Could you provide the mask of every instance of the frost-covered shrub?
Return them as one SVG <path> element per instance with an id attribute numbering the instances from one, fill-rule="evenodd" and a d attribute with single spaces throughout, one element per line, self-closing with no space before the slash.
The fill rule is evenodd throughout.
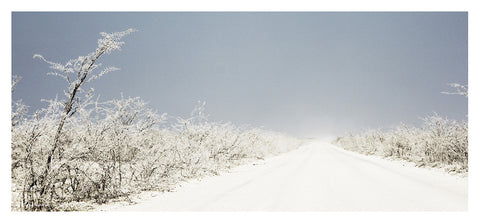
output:
<path id="1" fill-rule="evenodd" d="M 12 177 L 16 174 L 15 168 L 23 167 L 23 183 L 16 182 L 11 185 L 23 185 L 22 194 L 22 207 L 27 210 L 52 210 L 57 200 L 65 200 L 65 190 L 70 189 L 76 191 L 75 182 L 68 182 L 72 175 L 71 166 L 75 168 L 73 174 L 77 174 L 80 169 L 74 166 L 70 165 L 71 158 L 76 156 L 77 150 L 69 151 L 76 139 L 71 132 L 79 131 L 70 126 L 76 127 L 74 115 L 79 111 L 83 111 L 91 98 L 93 90 L 84 90 L 85 84 L 102 76 L 118 68 L 109 67 L 99 72 L 95 71 L 101 66 L 96 61 L 103 55 L 119 49 L 124 43 L 121 38 L 133 32 L 133 28 L 122 32 L 110 33 L 101 33 L 103 38 L 98 40 L 98 47 L 88 55 L 69 60 L 65 64 L 49 61 L 36 53 L 33 58 L 38 58 L 49 64 L 52 71 L 46 74 L 62 77 L 67 83 L 67 88 L 64 92 L 66 97 L 63 101 L 53 100 L 49 102 L 49 108 L 36 112 L 36 117 L 31 120 L 24 120 L 24 125 L 16 129 L 17 125 L 21 125 L 21 116 L 27 112 L 17 103 L 12 113 Z M 31 132 L 31 135 L 14 135 L 22 128 L 26 128 L 25 132 Z M 12 92 L 19 79 L 14 77 L 12 85 Z M 26 145 L 17 144 L 16 140 L 25 141 Z M 100 186 L 96 184 L 97 188 L 105 189 L 105 183 Z"/>
<path id="2" fill-rule="evenodd" d="M 49 61 L 40 55 L 33 56 L 49 64 L 53 71 L 47 74 L 62 77 L 67 83 L 64 100 L 44 100 L 48 105 L 28 117 L 27 107 L 17 100 L 12 106 L 12 163 L 11 167 L 12 179 L 12 210 L 44 211 L 74 210 L 76 205 L 90 206 L 86 203 L 93 201 L 101 203 L 142 190 L 168 190 L 183 180 L 208 174 L 213 174 L 252 159 L 258 159 L 297 148 L 300 144 L 299 140 L 279 134 L 257 129 L 240 128 L 228 123 L 210 122 L 204 111 L 206 103 L 200 103 L 193 111 L 189 118 L 170 118 L 170 125 L 166 127 L 167 115 L 158 113 L 148 108 L 147 104 L 139 98 L 121 98 L 105 102 L 93 101 L 93 89 L 83 90 L 85 84 L 117 69 L 113 66 L 97 72 L 100 65 L 95 63 L 103 54 L 108 54 L 122 46 L 121 38 L 134 31 L 130 29 L 125 31 L 110 34 L 102 33 L 96 50 L 87 55 L 70 60 L 63 64 Z M 12 92 L 19 78 L 13 77 Z"/>
<path id="3" fill-rule="evenodd" d="M 423 145 L 425 148 L 424 152 L 429 162 L 436 162 L 448 164 L 454 164 L 452 163 L 461 164 L 463 168 L 467 168 L 468 162 L 468 126 L 467 122 L 458 123 L 453 120 L 444 119 L 436 115 L 435 116 L 431 116 L 425 119 L 425 124 L 424 128 L 425 134 L 425 140 Z"/>
<path id="4" fill-rule="evenodd" d="M 392 130 L 384 132 L 378 131 L 371 131 L 361 134 L 339 137 L 333 142 L 345 149 L 366 154 L 374 154 L 389 157 L 393 157 L 415 162 L 420 166 L 426 165 L 431 166 L 444 166 L 448 171 L 464 172 L 468 172 L 468 125 L 466 121 L 459 123 L 453 120 L 446 119 L 435 114 L 424 119 L 424 123 L 421 128 L 411 127 L 402 125 Z"/>
<path id="5" fill-rule="evenodd" d="M 174 118 L 172 126 L 166 126 L 166 114 L 158 115 L 147 107 L 146 103 L 138 98 L 122 98 L 102 103 L 91 101 L 77 111 L 76 115 L 69 118 L 65 124 L 60 142 L 59 151 L 51 168 L 47 186 L 49 190 L 48 196 L 41 196 L 41 187 L 35 182 L 44 181 L 45 161 L 56 134 L 55 127 L 61 117 L 61 105 L 57 100 L 49 101 L 49 106 L 14 127 L 12 131 L 12 188 L 18 196 L 14 208 L 21 208 L 25 210 L 58 210 L 62 207 L 73 208 L 66 203 L 75 203 L 92 201 L 103 203 L 113 198 L 144 190 L 167 190 L 184 180 L 210 174 L 217 174 L 221 171 L 254 159 L 260 159 L 297 148 L 301 141 L 280 134 L 257 129 L 240 128 L 228 123 L 209 122 L 203 113 L 204 103 L 197 106 L 190 118 Z"/>

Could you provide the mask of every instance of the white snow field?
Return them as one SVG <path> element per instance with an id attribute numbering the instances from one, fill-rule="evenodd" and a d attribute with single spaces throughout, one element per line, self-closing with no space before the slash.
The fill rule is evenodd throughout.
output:
<path id="1" fill-rule="evenodd" d="M 467 211 L 467 178 L 450 175 L 442 172 L 419 168 L 374 157 L 366 156 L 343 150 L 328 143 L 313 141 L 304 145 L 299 149 L 267 159 L 254 165 L 241 166 L 219 176 L 210 177 L 197 181 L 187 183 L 180 187 L 175 192 L 161 193 L 157 196 L 143 200 L 134 205 L 120 206 L 112 206 L 102 210 L 119 211 Z"/>

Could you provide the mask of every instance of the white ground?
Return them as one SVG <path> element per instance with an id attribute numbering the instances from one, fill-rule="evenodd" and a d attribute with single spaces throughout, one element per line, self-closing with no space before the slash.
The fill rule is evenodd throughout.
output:
<path id="1" fill-rule="evenodd" d="M 241 166 L 219 176 L 210 177 L 197 181 L 187 183 L 173 192 L 157 194 L 134 205 L 107 205 L 99 210 L 122 211 L 398 211 L 467 211 L 467 178 L 449 175 L 441 172 L 404 165 L 399 163 L 345 151 L 330 144 L 315 141 L 304 145 L 300 149 L 271 158 L 253 165 Z"/>

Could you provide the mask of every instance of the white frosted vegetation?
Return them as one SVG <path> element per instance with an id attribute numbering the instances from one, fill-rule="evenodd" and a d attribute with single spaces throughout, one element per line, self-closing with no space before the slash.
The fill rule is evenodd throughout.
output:
<path id="1" fill-rule="evenodd" d="M 93 99 L 93 90 L 84 91 L 85 84 L 117 68 L 107 68 L 102 71 L 94 73 L 98 66 L 95 62 L 103 55 L 119 49 L 123 43 L 120 39 L 134 30 L 130 29 L 123 32 L 109 34 L 103 33 L 96 50 L 86 56 L 79 57 L 64 64 L 52 62 L 39 55 L 33 56 L 47 62 L 54 71 L 48 74 L 62 77 L 68 84 L 64 99 L 45 100 L 47 106 L 37 111 L 32 115 L 26 116 L 26 107 L 19 102 L 14 104 L 12 115 L 12 210 L 32 210 L 39 211 L 72 210 L 79 208 L 77 204 L 92 202 L 103 203 L 113 198 L 124 197 L 142 190 L 169 190 L 180 182 L 190 178 L 194 178 L 209 174 L 216 174 L 220 171 L 243 163 L 253 159 L 262 159 L 267 156 L 297 148 L 301 141 L 279 134 L 257 129 L 240 128 L 228 123 L 209 122 L 204 112 L 205 103 L 200 103 L 194 110 L 189 118 L 170 117 L 165 114 L 160 114 L 148 108 L 147 103 L 138 98 L 122 97 L 104 103 Z M 14 78 L 14 86 L 18 79 Z"/>
<path id="2" fill-rule="evenodd" d="M 12 131 L 12 181 L 15 193 L 14 209 L 41 210 L 57 210 L 60 204 L 78 201 L 103 203 L 109 199 L 144 190 L 168 190 L 185 179 L 214 174 L 226 169 L 243 163 L 247 160 L 262 159 L 267 156 L 297 148 L 300 142 L 279 134 L 256 129 L 242 129 L 231 124 L 210 122 L 195 116 L 177 121 L 172 128 L 162 125 L 167 116 L 154 113 L 145 106 L 145 102 L 137 98 L 123 98 L 103 103 L 94 103 L 82 109 L 65 124 L 61 138 L 60 149 L 52 165 L 48 186 L 51 192 L 40 197 L 40 188 L 33 182 L 43 180 L 46 165 L 45 161 L 54 139 L 56 126 L 61 118 L 58 107 L 54 103 L 14 127 Z"/>
<path id="3" fill-rule="evenodd" d="M 452 83 L 448 84 L 450 87 L 455 88 L 456 91 L 454 92 L 441 92 L 442 94 L 453 95 L 461 95 L 467 97 L 468 97 L 468 87 L 467 85 L 463 85 L 456 83 Z"/>
<path id="4" fill-rule="evenodd" d="M 468 123 L 465 121 L 459 122 L 442 117 L 435 114 L 424 119 L 424 125 L 419 128 L 402 125 L 392 130 L 385 132 L 374 130 L 355 135 L 351 134 L 347 136 L 337 138 L 334 143 L 348 150 L 359 152 L 365 154 L 373 154 L 388 157 L 392 157 L 414 162 L 419 166 L 441 167 L 453 172 L 464 173 L 468 172 Z"/>

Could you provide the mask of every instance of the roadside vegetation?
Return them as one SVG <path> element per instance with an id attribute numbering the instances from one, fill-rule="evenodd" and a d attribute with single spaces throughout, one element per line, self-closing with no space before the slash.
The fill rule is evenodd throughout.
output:
<path id="1" fill-rule="evenodd" d="M 390 157 L 413 162 L 420 167 L 434 167 L 443 168 L 446 172 L 461 173 L 467 176 L 468 170 L 468 122 L 464 120 L 459 122 L 442 117 L 435 113 L 423 119 L 423 125 L 420 127 L 414 127 L 403 124 L 395 128 L 388 131 L 371 130 L 360 134 L 349 134 L 348 136 L 338 137 L 333 143 L 347 150 L 353 151 L 369 155 L 377 155 L 385 157 Z M 455 90 L 440 93 L 447 95 L 459 95 L 468 98 L 468 86 L 450 82 L 449 86 Z"/>
<path id="2" fill-rule="evenodd" d="M 12 103 L 11 150 L 12 211 L 53 211 L 86 210 L 91 203 L 105 203 L 112 199 L 125 197 L 146 190 L 169 191 L 182 181 L 207 175 L 216 175 L 222 171 L 241 164 L 298 148 L 302 141 L 281 134 L 259 129 L 238 127 L 230 123 L 210 122 L 205 113 L 205 102 L 200 102 L 193 110 L 190 117 L 176 117 L 158 113 L 149 108 L 147 103 L 139 98 L 126 97 L 102 102 L 94 98 L 93 89 L 86 88 L 89 82 L 118 69 L 114 67 L 108 67 L 101 70 L 98 62 L 102 57 L 120 49 L 124 43 L 121 39 L 135 31 L 131 29 L 122 32 L 110 33 L 101 33 L 97 48 L 92 53 L 68 61 L 64 64 L 49 61 L 39 54 L 34 56 L 50 65 L 52 72 L 48 74 L 63 78 L 66 82 L 65 97 L 60 99 L 45 100 L 46 106 L 30 114 L 26 105 L 20 100 Z M 13 75 L 12 92 L 21 78 Z"/>
<path id="3" fill-rule="evenodd" d="M 413 162 L 418 166 L 423 167 L 425 166 L 442 168 L 449 172 L 464 173 L 468 173 L 468 123 L 465 121 L 459 122 L 442 117 L 435 114 L 424 119 L 423 126 L 419 127 L 413 127 L 405 125 L 401 125 L 388 131 L 371 130 L 364 133 L 356 134 L 352 134 L 337 138 L 333 143 L 347 150 L 358 152 L 364 154 L 395 158 Z"/>

